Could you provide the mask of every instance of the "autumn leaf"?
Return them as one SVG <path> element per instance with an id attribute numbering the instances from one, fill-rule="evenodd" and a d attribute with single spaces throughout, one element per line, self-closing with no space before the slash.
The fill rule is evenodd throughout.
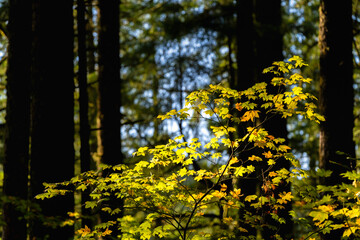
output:
<path id="1" fill-rule="evenodd" d="M 111 230 L 107 229 L 102 233 L 101 232 L 101 236 L 106 236 L 111 234 L 113 232 Z"/>
<path id="2" fill-rule="evenodd" d="M 294 196 L 292 196 L 291 192 L 282 192 L 284 193 L 280 193 L 279 196 L 281 198 L 276 201 L 280 204 L 286 204 L 289 200 L 290 202 L 293 197 L 294 199 Z"/>
<path id="3" fill-rule="evenodd" d="M 268 152 L 264 152 L 263 154 L 265 157 L 266 158 L 272 158 L 273 155 L 272 154 L 269 150 Z"/>
<path id="4" fill-rule="evenodd" d="M 244 195 L 241 194 L 241 189 L 233 189 L 235 190 L 230 192 L 232 196 L 236 199 L 240 199 L 240 197 Z"/>
<path id="5" fill-rule="evenodd" d="M 318 207 L 318 209 L 324 212 L 333 212 L 334 210 L 334 208 L 330 205 L 322 205 Z"/>
<path id="6" fill-rule="evenodd" d="M 283 152 L 287 152 L 287 150 L 291 149 L 291 148 L 285 145 L 280 145 L 278 148 L 279 151 Z"/>
<path id="7" fill-rule="evenodd" d="M 329 215 L 328 213 L 319 211 L 313 211 L 309 213 L 309 216 L 313 217 L 313 220 L 316 221 L 322 222 L 328 219 Z"/>
<path id="8" fill-rule="evenodd" d="M 185 167 L 180 170 L 179 171 L 179 176 L 183 177 L 184 176 L 187 174 L 187 170 Z"/>
<path id="9" fill-rule="evenodd" d="M 269 173 L 269 177 L 273 177 L 277 176 L 277 173 L 273 171 L 272 171 L 270 172 Z"/>
<path id="10" fill-rule="evenodd" d="M 91 231 L 90 228 L 89 229 L 87 225 L 85 225 L 85 227 L 78 230 L 77 233 L 81 235 L 81 237 L 85 237 L 86 235 L 90 234 Z"/>
<path id="11" fill-rule="evenodd" d="M 221 192 L 217 190 L 215 191 L 214 191 L 211 195 L 220 199 L 225 197 L 227 195 L 226 192 Z"/>
<path id="12" fill-rule="evenodd" d="M 239 111 L 241 111 L 243 108 L 240 103 L 236 103 L 235 106 L 235 108 Z"/>
<path id="13" fill-rule="evenodd" d="M 262 161 L 262 158 L 259 157 L 255 155 L 251 155 L 253 156 L 248 157 L 248 160 L 253 161 L 258 161 L 258 162 Z"/>
<path id="14" fill-rule="evenodd" d="M 256 199 L 257 199 L 257 195 L 248 195 L 247 197 L 246 195 L 245 201 L 250 202 Z"/>
<path id="15" fill-rule="evenodd" d="M 294 95 L 298 95 L 302 93 L 302 88 L 300 87 L 294 87 L 292 90 L 294 94 Z"/>
<path id="16" fill-rule="evenodd" d="M 257 110 L 251 110 L 246 112 L 244 112 L 246 113 L 242 116 L 241 121 L 245 122 L 250 120 L 253 121 L 254 121 L 254 118 L 259 118 L 259 112 L 261 111 Z"/>

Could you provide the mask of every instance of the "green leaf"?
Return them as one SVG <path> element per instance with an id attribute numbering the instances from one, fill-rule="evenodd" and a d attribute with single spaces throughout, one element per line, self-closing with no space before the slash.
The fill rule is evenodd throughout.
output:
<path id="1" fill-rule="evenodd" d="M 86 201 L 85 204 L 85 208 L 89 208 L 93 209 L 97 206 L 97 202 L 95 201 Z"/>
<path id="2" fill-rule="evenodd" d="M 316 221 L 322 222 L 328 219 L 329 215 L 327 212 L 317 211 L 313 211 L 309 213 L 309 216 L 313 217 L 313 220 Z"/>

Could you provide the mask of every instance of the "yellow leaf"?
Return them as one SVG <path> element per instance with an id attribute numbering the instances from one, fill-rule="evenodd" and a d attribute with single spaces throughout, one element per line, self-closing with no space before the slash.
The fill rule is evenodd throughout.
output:
<path id="1" fill-rule="evenodd" d="M 241 111 L 243 108 L 240 103 L 236 103 L 235 106 L 235 108 L 239 111 Z"/>
<path id="2" fill-rule="evenodd" d="M 292 90 L 294 94 L 294 95 L 298 95 L 302 93 L 302 88 L 300 87 L 294 87 Z"/>
<path id="3" fill-rule="evenodd" d="M 182 135 L 175 137 L 174 141 L 175 140 L 182 140 L 184 137 L 184 135 Z"/>
<path id="4" fill-rule="evenodd" d="M 235 190 L 230 192 L 232 196 L 236 199 L 238 199 L 242 196 L 244 195 L 241 195 L 241 189 L 233 189 Z"/>
<path id="5" fill-rule="evenodd" d="M 102 236 L 106 236 L 111 234 L 113 232 L 111 230 L 107 229 L 100 235 Z"/>
<path id="6" fill-rule="evenodd" d="M 287 150 L 291 149 L 291 148 L 285 145 L 280 145 L 278 148 L 278 150 L 283 152 L 287 152 Z"/>
<path id="7" fill-rule="evenodd" d="M 179 176 L 183 177 L 184 176 L 187 174 L 187 170 L 185 167 L 183 168 L 179 171 Z"/>
<path id="8" fill-rule="evenodd" d="M 86 235 L 90 234 L 91 231 L 90 228 L 87 227 L 89 226 L 85 225 L 85 227 L 78 230 L 78 234 L 82 235 L 81 236 L 81 237 L 85 237 Z"/>
<path id="9" fill-rule="evenodd" d="M 293 197 L 294 199 L 294 196 L 292 196 L 291 192 L 282 192 L 284 193 L 280 193 L 279 196 L 281 198 L 276 201 L 281 204 L 285 203 L 286 204 L 289 200 L 290 202 Z"/>
<path id="10" fill-rule="evenodd" d="M 248 157 L 248 160 L 253 161 L 262 161 L 262 159 L 260 157 L 253 155 L 250 157 Z"/>
<path id="11" fill-rule="evenodd" d="M 256 199 L 257 199 L 257 195 L 248 195 L 247 197 L 246 195 L 245 201 L 250 202 Z"/>
<path id="12" fill-rule="evenodd" d="M 221 192 L 217 190 L 215 191 L 211 194 L 211 195 L 220 199 L 225 197 L 226 196 L 226 192 Z"/>
<path id="13" fill-rule="evenodd" d="M 351 227 L 345 230 L 343 234 L 343 237 L 348 237 L 352 234 L 356 232 L 356 230 L 360 229 L 356 226 L 357 227 Z"/>
<path id="14" fill-rule="evenodd" d="M 324 212 L 333 212 L 334 210 L 334 208 L 330 205 L 322 205 L 318 207 L 318 209 Z"/>
<path id="15" fill-rule="evenodd" d="M 346 215 L 350 218 L 356 218 L 360 216 L 360 210 L 359 208 L 355 208 L 353 209 L 348 211 L 348 213 Z"/>
<path id="16" fill-rule="evenodd" d="M 220 190 L 221 192 L 225 192 L 227 188 L 227 185 L 225 184 L 221 184 L 221 189 Z"/>
<path id="17" fill-rule="evenodd" d="M 273 155 L 272 154 L 269 150 L 268 152 L 264 152 L 263 154 L 265 157 L 266 158 L 272 158 Z"/>
<path id="18" fill-rule="evenodd" d="M 277 176 L 277 173 L 273 171 L 272 171 L 270 172 L 269 173 L 269 177 L 273 177 Z"/>
<path id="19" fill-rule="evenodd" d="M 240 232 L 246 232 L 247 234 L 248 230 L 247 229 L 240 227 L 238 228 Z"/>
<path id="20" fill-rule="evenodd" d="M 235 163 L 239 162 L 238 158 L 237 157 L 233 157 L 230 161 L 229 165 L 235 164 Z"/>
<path id="21" fill-rule="evenodd" d="M 267 163 L 269 166 L 274 165 L 276 163 L 273 159 L 269 159 Z"/>
<path id="22" fill-rule="evenodd" d="M 257 110 L 252 110 L 245 112 L 246 113 L 242 116 L 241 121 L 243 121 L 244 122 L 249 120 L 254 121 L 254 118 L 259 118 L 259 112 L 261 111 Z"/>

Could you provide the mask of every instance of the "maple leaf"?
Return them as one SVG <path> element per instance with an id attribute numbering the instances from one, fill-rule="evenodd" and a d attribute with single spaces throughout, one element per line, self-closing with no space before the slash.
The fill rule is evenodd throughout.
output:
<path id="1" fill-rule="evenodd" d="M 113 232 L 111 230 L 107 229 L 100 235 L 102 236 L 106 236 L 111 234 Z"/>
<path id="2" fill-rule="evenodd" d="M 286 204 L 289 200 L 290 202 L 293 197 L 294 199 L 294 196 L 292 196 L 291 192 L 284 192 L 279 194 L 280 199 L 277 200 L 278 203 L 283 204 L 283 203 Z"/>
<path id="3" fill-rule="evenodd" d="M 179 171 L 179 176 L 183 177 L 184 176 L 187 174 L 187 170 L 185 167 L 180 170 Z"/>
<path id="4" fill-rule="evenodd" d="M 253 155 L 249 157 L 248 156 L 248 160 L 253 161 L 262 161 L 262 159 L 260 157 Z"/>
<path id="5" fill-rule="evenodd" d="M 211 194 L 211 195 L 220 199 L 225 197 L 226 196 L 226 192 L 221 192 L 217 190 L 215 191 Z"/>
<path id="6" fill-rule="evenodd" d="M 90 229 L 86 224 L 85 227 L 78 230 L 78 234 L 82 235 L 81 236 L 81 237 L 85 237 L 86 235 L 90 234 L 91 230 Z"/>
<path id="7" fill-rule="evenodd" d="M 220 190 L 221 192 L 225 192 L 227 188 L 227 185 L 225 184 L 221 184 L 221 189 Z"/>
<path id="8" fill-rule="evenodd" d="M 259 112 L 261 111 L 257 110 L 253 110 L 249 111 L 245 112 L 246 113 L 242 116 L 241 121 L 245 122 L 249 120 L 254 121 L 254 118 L 259 118 Z"/>
<path id="9" fill-rule="evenodd" d="M 264 152 L 263 154 L 265 157 L 266 158 L 271 158 L 273 156 L 271 152 L 269 150 L 268 152 Z"/>
<path id="10" fill-rule="evenodd" d="M 230 192 L 232 196 L 236 199 L 238 199 L 242 196 L 243 196 L 241 193 L 241 189 L 233 189 L 235 190 Z"/>
<path id="11" fill-rule="evenodd" d="M 243 108 L 240 103 L 236 103 L 235 106 L 235 108 L 239 111 L 241 111 Z"/>
<path id="12" fill-rule="evenodd" d="M 273 177 L 277 176 L 277 173 L 273 171 L 271 172 L 269 172 L 269 177 Z"/>

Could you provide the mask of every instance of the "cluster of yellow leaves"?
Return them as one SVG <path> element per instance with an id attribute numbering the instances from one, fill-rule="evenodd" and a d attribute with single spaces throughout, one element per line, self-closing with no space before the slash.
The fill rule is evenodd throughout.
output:
<path id="1" fill-rule="evenodd" d="M 111 235 L 112 231 L 107 228 L 106 229 L 102 231 L 103 230 L 99 230 L 91 231 L 91 229 L 87 226 L 85 224 L 85 227 L 78 230 L 77 231 L 76 233 L 83 239 L 87 239 L 88 238 L 93 239 L 94 236 L 101 237 L 103 237 Z"/>

